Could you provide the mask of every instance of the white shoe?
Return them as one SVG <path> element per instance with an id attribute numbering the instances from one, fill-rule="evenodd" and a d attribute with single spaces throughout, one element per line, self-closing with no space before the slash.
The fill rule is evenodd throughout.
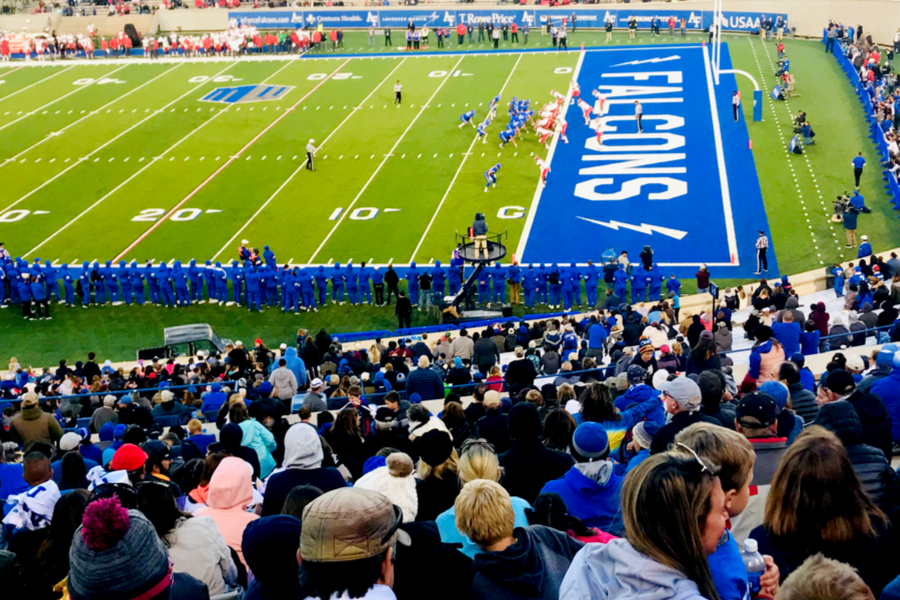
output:
<path id="1" fill-rule="evenodd" d="M 235 304 L 235 303 L 231 301 L 227 301 L 225 305 L 227 306 L 231 306 Z"/>

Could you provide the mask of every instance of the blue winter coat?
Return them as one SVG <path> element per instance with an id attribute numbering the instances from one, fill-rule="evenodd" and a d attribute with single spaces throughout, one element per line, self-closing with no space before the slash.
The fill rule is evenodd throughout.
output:
<path id="1" fill-rule="evenodd" d="M 565 500 L 569 513 L 583 520 L 587 525 L 618 536 L 625 535 L 620 504 L 620 497 L 624 476 L 616 474 L 613 462 L 605 460 L 574 465 L 563 477 L 549 482 L 542 488 L 541 493 L 558 493 Z"/>

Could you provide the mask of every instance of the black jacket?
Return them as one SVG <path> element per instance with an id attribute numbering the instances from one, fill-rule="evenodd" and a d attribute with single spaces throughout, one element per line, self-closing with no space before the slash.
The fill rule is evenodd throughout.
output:
<path id="1" fill-rule="evenodd" d="M 501 413 L 500 409 L 494 410 L 487 410 L 484 417 L 480 418 L 475 424 L 474 431 L 472 437 L 483 438 L 490 442 L 498 454 L 505 452 L 511 448 L 511 441 L 508 428 L 508 419 L 507 415 Z"/>
<path id="2" fill-rule="evenodd" d="M 886 457 L 892 456 L 892 435 L 891 431 L 892 423 L 891 416 L 881 399 L 876 395 L 856 391 L 846 399 L 856 410 L 862 426 L 862 439 L 870 445 L 880 449 Z"/>
<path id="3" fill-rule="evenodd" d="M 875 504 L 879 506 L 894 522 L 900 513 L 900 479 L 881 450 L 865 443 L 862 426 L 858 414 L 848 402 L 834 402 L 826 405 L 819 411 L 815 423 L 835 433 L 842 440 L 854 469 L 863 487 Z"/>
<path id="4" fill-rule="evenodd" d="M 424 480 L 416 478 L 416 491 L 418 499 L 418 512 L 415 521 L 434 521 L 441 514 L 453 506 L 459 490 L 459 481 L 455 473 L 445 469 L 440 479 L 433 477 Z"/>
<path id="5" fill-rule="evenodd" d="M 546 448 L 538 441 L 527 443 L 517 443 L 509 450 L 499 456 L 500 465 L 504 468 L 504 475 L 501 483 L 511 496 L 520 497 L 533 505 L 543 486 L 549 481 L 562 477 L 574 464 L 574 459 L 568 454 Z"/>
<path id="6" fill-rule="evenodd" d="M 797 536 L 787 539 L 770 538 L 763 525 L 752 530 L 749 537 L 757 540 L 759 553 L 773 556 L 779 569 L 782 582 L 809 557 L 819 552 L 828 558 L 846 563 L 858 570 L 860 576 L 871 589 L 875 598 L 880 597 L 883 588 L 900 573 L 900 563 L 896 559 L 896 537 L 891 526 L 881 527 L 875 526 L 879 535 L 875 538 L 861 536 L 849 544 L 838 546 L 827 544 L 813 545 Z"/>
<path id="7" fill-rule="evenodd" d="M 510 388 L 510 393 L 515 394 L 524 388 L 533 384 L 537 374 L 536 370 L 532 361 L 526 358 L 513 360 L 508 364 L 505 379 Z"/>
<path id="8" fill-rule="evenodd" d="M 397 316 L 402 316 L 407 317 L 411 316 L 412 312 L 412 307 L 411 302 L 408 298 L 404 296 L 397 299 L 397 303 L 395 308 L 395 312 Z"/>
<path id="9" fill-rule="evenodd" d="M 477 600 L 518 600 L 528 598 L 556 598 L 563 579 L 576 553 L 583 547 L 583 543 L 560 531 L 538 525 L 525 528 L 516 528 L 514 533 L 516 542 L 501 552 L 480 553 L 475 556 L 471 569 L 474 574 L 471 597 Z"/>
<path id="10" fill-rule="evenodd" d="M 792 407 L 795 413 L 804 420 L 805 426 L 813 423 L 819 410 L 815 394 L 804 388 L 802 382 L 799 382 L 788 385 Z"/>
<path id="11" fill-rule="evenodd" d="M 492 367 L 500 361 L 500 355 L 498 347 L 491 338 L 485 337 L 481 337 L 474 345 L 472 363 L 480 367 Z"/>
<path id="12" fill-rule="evenodd" d="M 720 421 L 698 411 L 693 413 L 681 412 L 673 416 L 670 422 L 659 429 L 653 438 L 650 450 L 651 455 L 667 451 L 677 433 L 697 422 L 705 422 L 717 425 L 721 425 Z"/>

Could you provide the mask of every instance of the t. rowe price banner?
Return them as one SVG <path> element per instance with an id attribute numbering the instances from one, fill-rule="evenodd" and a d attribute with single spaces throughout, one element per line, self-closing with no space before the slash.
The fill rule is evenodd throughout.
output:
<path id="1" fill-rule="evenodd" d="M 558 26 L 565 17 L 570 28 L 574 14 L 577 27 L 602 29 L 607 21 L 612 21 L 617 29 L 626 29 L 631 15 L 636 18 L 639 29 L 649 29 L 654 18 L 660 19 L 660 28 L 666 28 L 666 23 L 670 15 L 678 21 L 683 17 L 689 30 L 707 30 L 712 23 L 714 13 L 710 11 L 690 11 L 680 10 L 655 13 L 644 10 L 629 11 L 594 9 L 554 10 L 424 10 L 373 10 L 270 11 L 266 10 L 242 11 L 229 11 L 229 18 L 243 24 L 249 24 L 261 29 L 274 29 L 315 28 L 320 22 L 327 28 L 365 28 L 371 25 L 376 27 L 405 28 L 411 20 L 418 27 L 454 27 L 459 23 L 476 25 L 490 22 L 496 25 L 516 23 L 520 26 L 538 27 L 546 21 Z M 761 14 L 742 12 L 723 12 L 720 23 L 724 31 L 758 31 Z M 779 15 L 787 23 L 787 14 L 766 14 L 775 21 Z"/>

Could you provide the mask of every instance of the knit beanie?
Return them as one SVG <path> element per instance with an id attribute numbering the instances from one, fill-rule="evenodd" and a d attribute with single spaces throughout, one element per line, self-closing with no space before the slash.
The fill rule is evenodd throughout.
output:
<path id="1" fill-rule="evenodd" d="M 609 443 L 608 436 L 604 428 L 601 424 L 593 422 L 585 422 L 578 426 L 574 433 L 572 442 L 575 450 L 580 456 L 589 459 L 594 459 L 603 457 L 607 452 L 609 448 Z"/>
<path id="2" fill-rule="evenodd" d="M 166 552 L 153 526 L 140 511 L 123 509 L 117 496 L 98 500 L 89 504 L 84 513 L 82 526 L 75 533 L 69 553 L 70 568 L 67 584 L 71 600 L 115 600 L 140 596 L 150 598 L 157 596 L 171 584 L 172 573 Z"/>
<path id="3" fill-rule="evenodd" d="M 453 449 L 452 437 L 446 432 L 438 429 L 434 429 L 427 432 L 415 440 L 415 448 L 421 459 L 426 464 L 432 467 L 436 467 L 443 464 L 451 456 Z"/>
<path id="4" fill-rule="evenodd" d="M 642 421 L 634 426 L 632 433 L 634 441 L 644 449 L 649 449 L 651 446 L 653 438 L 659 429 L 659 425 L 651 421 Z"/>
<path id="5" fill-rule="evenodd" d="M 777 381 L 768 381 L 759 386 L 759 391 L 769 395 L 775 400 L 777 408 L 779 412 L 786 408 L 789 397 L 789 393 L 787 387 L 783 384 Z"/>
<path id="6" fill-rule="evenodd" d="M 538 441 L 542 433 L 542 426 L 539 412 L 535 406 L 527 402 L 523 402 L 515 405 L 510 411 L 508 417 L 508 428 L 510 436 L 514 441 L 525 442 Z"/>

